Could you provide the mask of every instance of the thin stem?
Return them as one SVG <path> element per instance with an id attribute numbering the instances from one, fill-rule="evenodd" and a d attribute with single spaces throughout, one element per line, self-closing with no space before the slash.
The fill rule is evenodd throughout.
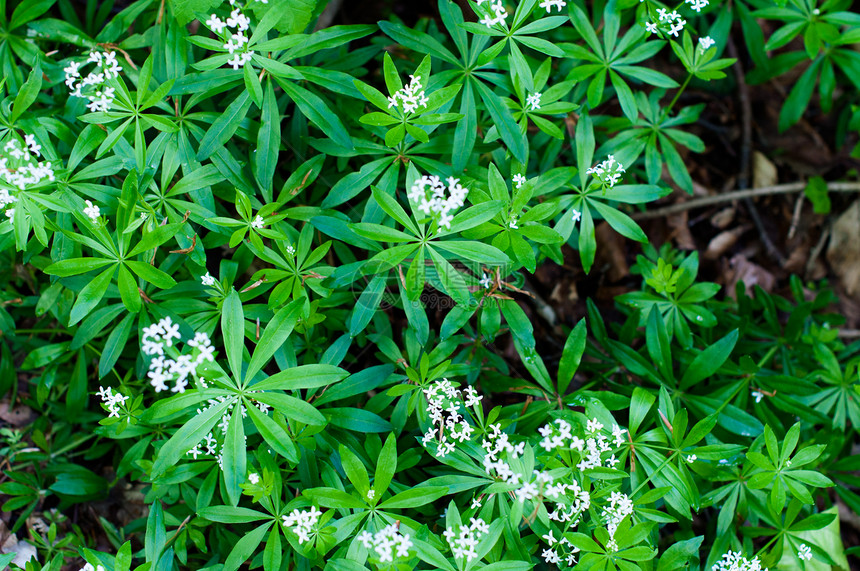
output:
<path id="1" fill-rule="evenodd" d="M 664 117 L 668 117 L 670 112 L 674 105 L 677 101 L 686 88 L 693 76 L 690 72 L 684 82 L 676 93 L 673 99 L 668 106 L 664 111 Z"/>

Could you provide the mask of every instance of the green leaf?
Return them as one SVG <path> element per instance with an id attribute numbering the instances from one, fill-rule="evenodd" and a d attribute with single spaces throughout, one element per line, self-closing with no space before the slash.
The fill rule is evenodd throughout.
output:
<path id="1" fill-rule="evenodd" d="M 175 465 L 184 454 L 204 438 L 220 420 L 227 408 L 234 404 L 235 398 L 228 397 L 225 401 L 207 408 L 187 422 L 161 447 L 151 469 L 151 477 L 155 478 L 162 474 L 169 468 Z"/>
<path id="2" fill-rule="evenodd" d="M 278 157 L 281 139 L 280 115 L 272 82 L 270 79 L 266 84 L 262 107 L 261 124 L 257 137 L 257 147 L 254 154 L 255 177 L 260 188 L 271 191 L 273 184 L 273 180 Z M 245 68 L 250 70 L 250 65 Z"/>
<path id="3" fill-rule="evenodd" d="M 29 75 L 27 80 L 17 93 L 12 107 L 11 118 L 11 122 L 15 123 L 20 116 L 29 108 L 36 99 L 41 90 L 42 82 L 41 60 L 36 59 L 35 64 Z M 25 2 L 19 6 L 26 6 Z"/>
<path id="4" fill-rule="evenodd" d="M 241 496 L 241 484 L 245 482 L 247 461 L 247 452 L 241 407 L 235 406 L 230 420 L 225 438 L 222 452 L 223 456 L 223 470 L 224 484 L 227 494 L 227 498 L 232 506 L 236 506 Z"/>
<path id="5" fill-rule="evenodd" d="M 320 426 L 326 424 L 326 417 L 312 405 L 300 399 L 284 394 L 272 392 L 254 393 L 253 399 L 260 402 L 267 404 L 285 416 L 299 422 L 306 424 Z"/>
<path id="6" fill-rule="evenodd" d="M 227 142 L 233 135 L 246 115 L 252 103 L 249 92 L 243 90 L 221 115 L 219 115 L 206 132 L 201 142 L 195 159 L 202 161 L 208 158 Z"/>
<path id="7" fill-rule="evenodd" d="M 221 326 L 227 358 L 233 377 L 237 382 L 241 381 L 242 369 L 242 356 L 244 348 L 244 315 L 241 301 L 238 292 L 232 289 L 223 303 L 221 318 Z"/>
<path id="8" fill-rule="evenodd" d="M 804 190 L 806 196 L 812 203 L 815 214 L 829 214 L 831 207 L 831 202 L 828 193 L 828 188 L 827 184 L 823 178 L 819 176 L 812 176 Z"/>
<path id="9" fill-rule="evenodd" d="M 349 373 L 338 367 L 324 364 L 310 364 L 290 368 L 275 374 L 250 386 L 254 390 L 289 390 L 310 389 L 333 384 L 347 377 Z"/>
<path id="10" fill-rule="evenodd" d="M 739 333 L 737 328 L 699 353 L 686 370 L 680 382 L 680 386 L 681 390 L 685 390 L 716 373 L 719 368 L 728 360 L 737 342 Z"/>
<path id="11" fill-rule="evenodd" d="M 252 556 L 263 539 L 273 522 L 268 522 L 249 532 L 244 533 L 232 549 L 225 562 L 222 571 L 235 571 Z"/>
<path id="12" fill-rule="evenodd" d="M 74 325 L 89 314 L 98 304 L 106 293 L 107 289 L 110 284 L 116 267 L 113 265 L 106 269 L 87 284 L 78 295 L 69 317 L 69 326 Z"/>
<path id="13" fill-rule="evenodd" d="M 397 470 L 397 444 L 395 435 L 391 432 L 388 436 L 380 452 L 375 471 L 374 483 L 373 488 L 377 501 L 382 498 L 383 493 L 387 490 Z"/>
<path id="14" fill-rule="evenodd" d="M 287 459 L 291 462 L 296 463 L 299 461 L 299 455 L 293 440 L 284 428 L 267 415 L 263 413 L 255 406 L 245 407 L 252 421 L 266 442 L 273 450 Z"/>
<path id="15" fill-rule="evenodd" d="M 582 318 L 571 331 L 566 341 L 559 366 L 557 391 L 559 395 L 563 395 L 566 391 L 574 375 L 580 364 L 585 349 L 587 333 L 585 318 Z"/>
<path id="16" fill-rule="evenodd" d="M 263 368 L 291 334 L 301 314 L 303 305 L 303 300 L 295 300 L 285 307 L 278 311 L 266 327 L 257 343 L 245 374 L 246 383 L 251 382 L 258 372 Z"/>
<path id="17" fill-rule="evenodd" d="M 366 468 L 357 455 L 340 443 L 338 450 L 340 456 L 341 464 L 347 477 L 361 496 L 366 498 L 370 487 L 369 477 Z"/>
<path id="18" fill-rule="evenodd" d="M 448 487 L 430 486 L 424 486 L 408 489 L 395 495 L 379 505 L 379 509 L 411 508 L 423 506 L 436 500 L 442 497 L 448 493 Z"/>
<path id="19" fill-rule="evenodd" d="M 490 115 L 502 139 L 514 157 L 521 163 L 526 163 L 528 151 L 526 144 L 527 139 L 523 136 L 519 126 L 514 119 L 510 111 L 496 94 L 480 81 L 475 81 L 474 84 Z"/>

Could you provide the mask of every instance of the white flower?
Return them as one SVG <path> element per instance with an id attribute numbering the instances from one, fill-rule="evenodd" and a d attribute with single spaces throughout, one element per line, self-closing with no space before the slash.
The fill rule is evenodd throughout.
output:
<path id="1" fill-rule="evenodd" d="M 257 215 L 253 221 L 252 220 L 251 225 L 253 228 L 262 229 L 264 224 L 264 220 L 261 215 Z"/>
<path id="2" fill-rule="evenodd" d="M 758 403 L 762 400 L 763 396 L 764 396 L 762 392 L 755 390 L 756 391 L 752 391 L 751 396 L 755 397 L 755 402 Z"/>
<path id="3" fill-rule="evenodd" d="M 711 569 L 713 571 L 767 571 L 767 569 L 762 569 L 759 559 L 756 557 L 749 561 L 743 557 L 741 552 L 736 552 L 730 551 L 723 555 L 722 559 L 714 564 Z"/>
<path id="4" fill-rule="evenodd" d="M 256 485 L 260 482 L 260 478 L 258 474 L 256 473 L 250 473 L 248 476 L 248 480 L 252 485 Z"/>
<path id="5" fill-rule="evenodd" d="M 550 547 L 556 542 L 558 541 L 553 535 L 552 530 L 550 529 L 548 534 L 542 536 L 542 539 L 544 539 Z"/>
<path id="6" fill-rule="evenodd" d="M 556 552 L 551 549 L 545 549 L 542 553 L 542 557 L 544 557 L 546 563 L 555 564 L 559 563 L 561 560 L 559 556 Z"/>
<path id="7" fill-rule="evenodd" d="M 518 173 L 513 176 L 513 180 L 516 186 L 516 188 L 521 188 L 523 184 L 527 181 L 526 177 L 522 174 Z"/>
<path id="8" fill-rule="evenodd" d="M 409 534 L 401 534 L 399 531 L 399 524 L 390 524 L 374 534 L 370 534 L 365 529 L 357 538 L 367 550 L 373 550 L 380 563 L 393 562 L 397 558 L 402 558 L 409 557 L 409 551 L 413 544 Z"/>
<path id="9" fill-rule="evenodd" d="M 518 229 L 518 223 L 517 216 L 515 215 L 511 215 L 511 219 L 509 220 L 508 225 L 510 229 Z"/>
<path id="10" fill-rule="evenodd" d="M 689 463 L 693 463 L 697 460 L 697 456 L 695 454 L 691 454 L 686 457 L 686 461 Z"/>
<path id="11" fill-rule="evenodd" d="M 213 286 L 215 283 L 215 278 L 211 276 L 209 272 L 208 272 L 203 276 L 201 278 L 202 285 L 207 286 Z"/>
<path id="12" fill-rule="evenodd" d="M 708 6 L 710 0 L 685 0 L 685 2 L 691 4 L 691 8 L 698 13 L 704 8 Z"/>
<path id="13" fill-rule="evenodd" d="M 647 31 L 652 34 L 656 34 L 658 30 L 657 24 L 652 22 L 647 22 L 645 25 Z"/>
<path id="14" fill-rule="evenodd" d="M 581 218 L 581 212 L 573 208 L 572 213 L 572 219 L 574 223 L 578 222 Z"/>
<path id="15" fill-rule="evenodd" d="M 100 214 L 100 210 L 98 206 L 94 206 L 90 200 L 85 200 L 87 207 L 83 210 L 84 214 L 90 218 L 93 222 L 97 222 L 99 218 Z"/>
<path id="16" fill-rule="evenodd" d="M 526 104 L 530 109 L 531 111 L 540 110 L 541 93 L 533 93 L 527 96 Z"/>
<path id="17" fill-rule="evenodd" d="M 482 276 L 481 280 L 479 280 L 480 284 L 485 288 L 483 289 L 490 289 L 493 284 L 493 281 L 491 277 L 485 273 L 483 273 Z"/>
<path id="18" fill-rule="evenodd" d="M 480 21 L 480 23 L 485 25 L 489 28 L 496 24 L 504 23 L 508 15 L 503 4 L 503 0 L 477 0 L 477 5 L 481 6 L 485 1 L 489 1 L 489 11 L 485 12 L 484 16 Z"/>
<path id="19" fill-rule="evenodd" d="M 375 497 L 375 490 L 371 489 L 367 492 L 366 496 L 368 500 L 373 500 Z"/>
<path id="20" fill-rule="evenodd" d="M 710 36 L 706 36 L 699 39 L 699 45 L 702 51 L 706 51 L 716 43 Z"/>
<path id="21" fill-rule="evenodd" d="M 289 515 L 282 516 L 283 523 L 284 527 L 289 527 L 298 536 L 299 544 L 310 541 L 310 536 L 312 529 L 317 523 L 322 512 L 313 507 L 307 511 L 302 511 L 298 509 L 293 510 Z"/>
<path id="22" fill-rule="evenodd" d="M 421 77 L 412 75 L 410 78 L 410 83 L 399 90 L 388 98 L 389 102 L 389 108 L 398 107 L 399 102 L 403 104 L 403 109 L 404 113 L 412 113 L 416 111 L 420 108 L 426 108 L 429 100 L 425 95 L 421 81 Z"/>
<path id="23" fill-rule="evenodd" d="M 553 7 L 557 8 L 559 12 L 566 6 L 566 2 L 563 0 L 542 0 L 538 7 L 546 9 L 547 13 L 550 13 Z"/>
<path id="24" fill-rule="evenodd" d="M 812 559 L 812 552 L 810 547 L 804 543 L 800 545 L 798 553 L 798 557 L 802 560 L 807 560 L 807 561 Z"/>

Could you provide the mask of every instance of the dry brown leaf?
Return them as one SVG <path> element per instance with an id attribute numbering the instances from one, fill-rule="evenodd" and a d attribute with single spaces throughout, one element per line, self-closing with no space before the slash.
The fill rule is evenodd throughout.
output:
<path id="1" fill-rule="evenodd" d="M 756 284 L 769 293 L 776 284 L 776 278 L 768 271 L 762 267 L 750 261 L 744 256 L 739 254 L 732 257 L 728 264 L 731 270 L 728 274 L 727 279 L 727 285 L 728 293 L 733 297 L 735 297 L 736 286 L 738 282 L 743 282 L 749 292 Z"/>
<path id="2" fill-rule="evenodd" d="M 740 236 L 750 228 L 747 224 L 720 233 L 711 240 L 703 256 L 704 258 L 713 260 L 718 258 L 735 245 Z"/>
<path id="3" fill-rule="evenodd" d="M 837 220 L 833 226 L 830 241 L 827 252 L 827 259 L 834 271 L 839 277 L 843 287 L 849 296 L 860 296 L 860 239 L 860 200 L 853 203 Z"/>
<path id="4" fill-rule="evenodd" d="M 693 250 L 697 248 L 689 227 L 689 221 L 688 212 L 685 211 L 674 215 L 667 216 L 667 224 L 672 230 L 669 237 L 674 239 L 678 248 L 684 250 Z"/>
<path id="5" fill-rule="evenodd" d="M 710 220 L 711 224 L 716 228 L 725 229 L 734 219 L 736 211 L 735 207 L 729 207 L 719 211 L 712 216 Z"/>
<path id="6" fill-rule="evenodd" d="M 14 427 L 21 427 L 31 423 L 35 416 L 34 412 L 29 407 L 22 405 L 10 408 L 10 404 L 7 400 L 0 402 L 0 420 L 2 420 Z"/>
<path id="7" fill-rule="evenodd" d="M 765 155 L 757 151 L 753 151 L 753 188 L 759 188 L 766 187 L 775 185 L 778 180 L 777 168 Z"/>

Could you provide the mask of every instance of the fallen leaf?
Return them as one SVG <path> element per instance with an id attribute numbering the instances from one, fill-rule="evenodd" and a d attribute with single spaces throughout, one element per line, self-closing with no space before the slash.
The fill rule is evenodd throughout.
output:
<path id="1" fill-rule="evenodd" d="M 753 188 L 759 188 L 772 186 L 777 184 L 778 178 L 777 168 L 765 155 L 758 151 L 753 151 Z"/>
<path id="2" fill-rule="evenodd" d="M 26 425 L 34 420 L 35 414 L 29 407 L 22 405 L 10 408 L 10 404 L 7 400 L 0 402 L 0 420 L 2 420 L 14 427 L 21 427 Z"/>
<path id="3" fill-rule="evenodd" d="M 732 257 L 729 261 L 729 266 L 730 270 L 727 274 L 727 289 L 730 296 L 735 297 L 736 286 L 738 282 L 743 282 L 749 292 L 753 287 L 757 285 L 768 292 L 772 291 L 777 279 L 768 271 L 762 267 L 748 260 L 745 256 L 739 254 Z"/>
<path id="4" fill-rule="evenodd" d="M 833 226 L 831 237 L 827 252 L 827 259 L 833 270 L 840 279 L 842 285 L 849 296 L 858 296 L 860 292 L 860 239 L 860 200 L 853 203 L 837 220 Z"/>

